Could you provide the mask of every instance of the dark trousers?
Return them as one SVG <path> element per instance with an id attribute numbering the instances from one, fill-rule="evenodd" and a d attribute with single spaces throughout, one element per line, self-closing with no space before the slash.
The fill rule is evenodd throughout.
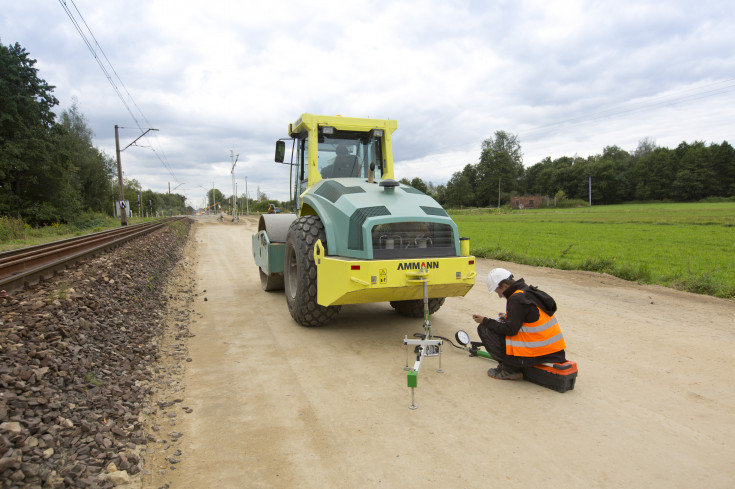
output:
<path id="1" fill-rule="evenodd" d="M 516 362 L 512 361 L 517 358 L 506 354 L 505 347 L 505 341 L 506 337 L 491 331 L 485 326 L 480 324 L 477 330 L 480 338 L 487 352 L 500 364 L 512 371 L 520 368 L 521 365 L 516 365 Z"/>
<path id="2" fill-rule="evenodd" d="M 506 336 L 495 333 L 482 324 L 478 326 L 478 334 L 487 352 L 507 370 L 511 372 L 542 363 L 562 363 L 566 362 L 564 350 L 546 355 L 535 357 L 520 357 L 507 354 L 505 344 Z"/>

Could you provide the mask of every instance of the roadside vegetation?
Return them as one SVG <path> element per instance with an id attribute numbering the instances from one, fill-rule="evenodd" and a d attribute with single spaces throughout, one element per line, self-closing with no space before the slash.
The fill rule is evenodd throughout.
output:
<path id="1" fill-rule="evenodd" d="M 697 203 L 631 204 L 562 209 L 537 209 L 520 211 L 508 209 L 475 209 L 452 213 L 462 235 L 470 238 L 471 252 L 474 256 L 567 270 L 583 270 L 605 273 L 627 280 L 670 287 L 682 290 L 725 298 L 735 299 L 735 202 Z"/>
<path id="2" fill-rule="evenodd" d="M 49 225 L 36 227 L 31 226 L 19 218 L 0 216 L 0 252 L 41 244 L 49 242 L 120 227 L 120 219 L 111 217 L 101 213 L 85 213 L 67 223 L 53 223 Z M 155 220 L 155 218 L 146 218 L 130 217 L 127 224 L 132 225 Z"/>

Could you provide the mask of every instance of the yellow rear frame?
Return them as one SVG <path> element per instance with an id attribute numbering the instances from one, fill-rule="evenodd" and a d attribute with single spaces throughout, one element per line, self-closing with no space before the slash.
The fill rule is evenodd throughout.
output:
<path id="1" fill-rule="evenodd" d="M 317 269 L 317 302 L 323 306 L 407 300 L 423 299 L 423 282 L 427 282 L 428 294 L 429 298 L 463 296 L 472 288 L 476 274 L 473 256 L 379 260 L 358 260 L 326 256 L 320 239 L 314 246 L 314 259 Z"/>

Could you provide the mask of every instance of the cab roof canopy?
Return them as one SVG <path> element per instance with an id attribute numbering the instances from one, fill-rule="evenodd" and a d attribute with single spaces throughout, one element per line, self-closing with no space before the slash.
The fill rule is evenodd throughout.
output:
<path id="1" fill-rule="evenodd" d="M 289 134 L 292 138 L 305 131 L 313 130 L 319 127 L 326 126 L 333 127 L 338 130 L 355 131 L 361 131 L 365 132 L 374 129 L 383 129 L 388 134 L 392 134 L 397 128 L 397 121 L 386 119 L 357 118 L 337 116 L 326 116 L 303 113 L 295 123 L 289 125 Z"/>

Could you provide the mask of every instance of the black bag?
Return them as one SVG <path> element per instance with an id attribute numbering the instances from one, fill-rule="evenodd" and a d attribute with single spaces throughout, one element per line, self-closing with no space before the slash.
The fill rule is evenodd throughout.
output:
<path id="1" fill-rule="evenodd" d="M 524 291 L 524 294 L 528 296 L 529 300 L 531 301 L 550 316 L 556 312 L 557 306 L 553 298 L 545 292 L 530 284 Z"/>

